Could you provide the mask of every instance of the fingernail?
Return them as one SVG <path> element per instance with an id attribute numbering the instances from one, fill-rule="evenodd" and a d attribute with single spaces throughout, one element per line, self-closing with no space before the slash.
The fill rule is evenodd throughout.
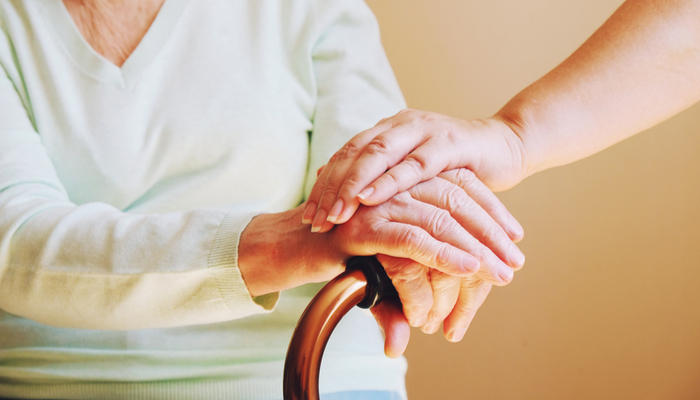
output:
<path id="1" fill-rule="evenodd" d="M 302 218 L 302 223 L 305 224 L 310 224 L 312 223 L 312 219 L 316 212 L 317 205 L 313 202 L 309 202 L 307 205 Z"/>
<path id="2" fill-rule="evenodd" d="M 343 209 L 343 201 L 342 199 L 338 199 L 333 206 L 327 218 L 327 221 L 334 223 L 336 222 L 339 216 Z"/>
<path id="3" fill-rule="evenodd" d="M 515 218 L 511 218 L 511 222 L 509 225 L 508 229 L 511 236 L 512 237 L 516 238 L 520 238 L 524 236 L 524 230 L 523 228 Z"/>
<path id="4" fill-rule="evenodd" d="M 317 213 L 313 221 L 311 232 L 319 232 L 323 226 L 326 221 L 326 216 L 325 211 L 322 209 L 317 212 Z"/>
<path id="5" fill-rule="evenodd" d="M 498 273 L 499 278 L 504 282 L 507 283 L 511 281 L 513 277 L 514 273 L 510 268 L 502 268 Z"/>
<path id="6" fill-rule="evenodd" d="M 432 334 L 436 333 L 439 329 L 440 327 L 440 323 L 431 323 L 433 324 L 426 325 L 421 328 L 422 331 L 427 334 Z"/>
<path id="7" fill-rule="evenodd" d="M 413 327 L 419 327 L 423 325 L 427 320 L 427 316 L 423 316 L 423 317 L 416 318 L 409 321 L 409 325 Z"/>
<path id="8" fill-rule="evenodd" d="M 446 337 L 450 342 L 458 342 L 462 340 L 466 332 L 466 328 L 456 328 L 447 334 Z"/>
<path id="9" fill-rule="evenodd" d="M 366 200 L 368 197 L 372 195 L 375 190 L 375 188 L 373 187 L 367 187 L 357 195 L 358 198 L 362 200 Z"/>
<path id="10" fill-rule="evenodd" d="M 516 245 L 512 245 L 507 254 L 507 260 L 511 267 L 519 268 L 523 266 L 525 261 L 525 256 Z"/>

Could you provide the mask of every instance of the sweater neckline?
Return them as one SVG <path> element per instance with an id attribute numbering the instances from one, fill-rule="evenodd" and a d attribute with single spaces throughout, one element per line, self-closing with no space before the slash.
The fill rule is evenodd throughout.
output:
<path id="1" fill-rule="evenodd" d="M 123 87 L 130 86 L 136 79 L 155 59 L 171 35 L 184 9 L 187 0 L 165 0 L 148 30 L 140 42 L 121 67 L 116 65 L 94 50 L 82 35 L 65 6 L 62 0 L 53 0 L 34 3 L 40 6 L 44 19 L 58 41 L 76 66 L 89 75 L 101 81 L 111 83 Z"/>

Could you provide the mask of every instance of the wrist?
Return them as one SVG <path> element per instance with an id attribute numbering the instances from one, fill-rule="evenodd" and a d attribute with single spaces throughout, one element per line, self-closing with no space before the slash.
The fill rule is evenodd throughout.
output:
<path id="1" fill-rule="evenodd" d="M 560 88 L 547 81 L 548 75 L 522 91 L 510 100 L 495 116 L 508 125 L 521 139 L 525 156 L 528 161 L 526 176 L 554 167 L 570 163 L 600 150 L 600 143 L 595 140 L 595 130 L 591 130 L 590 119 L 581 108 L 576 99 L 577 95 L 570 93 L 570 89 Z"/>
<path id="2" fill-rule="evenodd" d="M 512 151 L 520 157 L 520 181 L 536 173 L 546 169 L 544 153 L 541 149 L 543 144 L 538 142 L 538 135 L 534 134 L 539 129 L 536 125 L 532 113 L 528 111 L 529 109 L 525 101 L 516 96 L 492 117 L 492 119 L 503 125 L 507 131 L 505 135 L 511 146 Z"/>
<path id="3" fill-rule="evenodd" d="M 257 215 L 242 232 L 238 252 L 238 266 L 248 289 L 252 296 L 257 296 L 272 293 L 313 282 L 320 282 L 330 279 L 342 271 L 342 257 L 337 257 L 328 234 L 312 234 L 307 226 L 301 223 L 303 205 L 294 209 L 279 213 Z"/>
<path id="4" fill-rule="evenodd" d="M 522 139 L 518 131 L 514 130 L 503 117 L 496 115 L 492 118 L 467 120 L 459 122 L 460 142 L 453 147 L 460 150 L 460 160 L 457 166 L 469 169 L 486 185 L 493 191 L 503 191 L 511 188 L 520 182 L 529 175 L 529 157 Z"/>

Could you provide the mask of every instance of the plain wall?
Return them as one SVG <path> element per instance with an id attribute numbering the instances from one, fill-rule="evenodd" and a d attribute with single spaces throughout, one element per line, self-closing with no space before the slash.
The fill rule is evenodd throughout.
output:
<path id="1" fill-rule="evenodd" d="M 528 257 L 525 267 L 508 287 L 494 289 L 460 344 L 450 344 L 439 334 L 428 336 L 414 329 L 407 355 L 409 362 L 408 383 L 409 399 L 700 399 L 700 135 L 700 106 L 695 106 L 674 118 L 583 161 L 539 173 L 499 196 L 525 228 L 526 236 L 520 247 Z M 367 0 L 380 22 L 384 44 L 410 107 L 434 111 L 462 118 L 491 116 L 509 99 L 571 54 L 623 1 L 583 0 Z"/>

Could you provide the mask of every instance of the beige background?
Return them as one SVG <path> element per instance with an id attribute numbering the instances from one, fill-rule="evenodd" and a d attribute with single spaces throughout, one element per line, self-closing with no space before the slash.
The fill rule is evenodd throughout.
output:
<path id="1" fill-rule="evenodd" d="M 410 400 L 441 399 L 700 399 L 700 176 L 700 106 L 696 106 L 673 119 L 586 160 L 535 175 L 513 189 L 499 195 L 525 228 L 526 237 L 521 246 L 527 257 L 526 266 L 508 287 L 493 290 L 462 343 L 450 344 L 438 335 L 428 336 L 415 329 L 407 355 L 409 360 L 408 387 Z M 510 97 L 555 66 L 583 42 L 623 1 L 617 0 L 367 0 L 379 19 L 385 46 L 409 105 L 464 118 L 489 116 L 496 112 Z"/>

